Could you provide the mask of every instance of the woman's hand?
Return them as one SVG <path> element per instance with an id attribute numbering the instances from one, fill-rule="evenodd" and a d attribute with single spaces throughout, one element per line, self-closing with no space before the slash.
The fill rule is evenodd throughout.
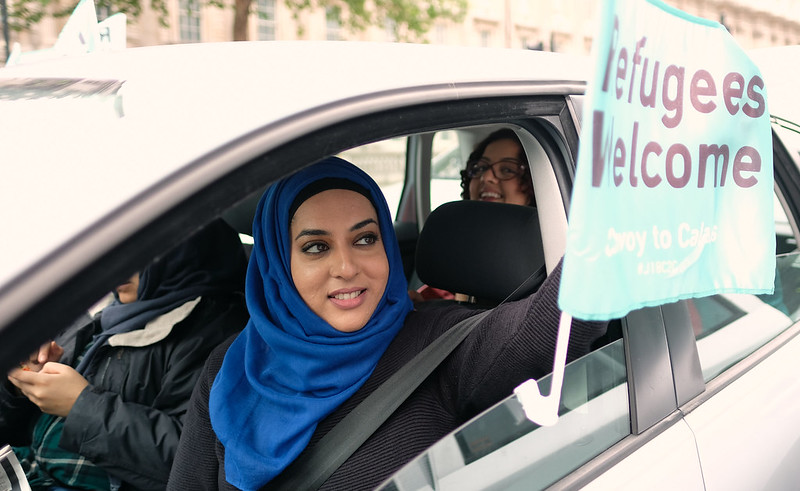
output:
<path id="1" fill-rule="evenodd" d="M 11 383 L 19 389 L 21 393 L 40 408 L 42 412 L 58 416 L 66 417 L 69 413 L 78 397 L 85 387 L 89 385 L 87 380 L 70 366 L 53 362 L 46 362 L 39 371 L 16 369 L 9 372 L 8 378 Z"/>
<path id="2" fill-rule="evenodd" d="M 42 345 L 37 352 L 32 353 L 27 360 L 20 363 L 20 369 L 27 371 L 39 372 L 46 362 L 55 362 L 59 361 L 64 352 L 63 348 L 54 341 L 51 341 Z"/>

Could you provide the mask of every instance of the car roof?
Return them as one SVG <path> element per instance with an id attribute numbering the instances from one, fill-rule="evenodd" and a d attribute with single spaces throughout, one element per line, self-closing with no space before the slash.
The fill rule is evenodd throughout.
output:
<path id="1" fill-rule="evenodd" d="M 301 42 L 213 43 L 132 48 L 113 53 L 98 53 L 0 69 L 0 132 L 3 136 L 4 176 L 0 185 L 0 206 L 4 210 L 0 225 L 6 236 L 0 261 L 0 287 L 113 210 L 122 208 L 147 188 L 182 170 L 192 162 L 257 129 L 279 124 L 285 132 L 272 143 L 276 145 L 312 130 L 307 123 L 292 128 L 292 118 L 347 102 L 349 114 L 371 111 L 368 94 L 385 94 L 383 105 L 395 93 L 419 90 L 418 103 L 456 94 L 468 97 L 472 86 L 499 81 L 548 84 L 558 93 L 561 80 L 567 88 L 585 79 L 584 64 L 571 57 L 523 50 L 449 47 L 392 43 L 330 42 Z M 331 123 L 322 116 L 314 120 L 321 126 Z M 397 104 L 408 104 L 408 98 L 397 97 Z"/>

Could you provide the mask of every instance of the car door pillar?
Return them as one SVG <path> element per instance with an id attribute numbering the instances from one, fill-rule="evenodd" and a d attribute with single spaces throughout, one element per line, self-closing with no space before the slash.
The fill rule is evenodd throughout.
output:
<path id="1" fill-rule="evenodd" d="M 705 384 L 692 325 L 690 311 L 690 300 L 666 304 L 661 307 L 669 349 L 669 354 L 673 372 L 677 405 L 681 406 L 705 390 Z"/>
<path id="2" fill-rule="evenodd" d="M 628 386 L 631 416 L 631 432 L 638 435 L 678 408 L 666 335 L 664 328 L 664 318 L 660 307 L 647 307 L 629 313 L 622 321 L 623 336 L 625 340 L 625 355 L 629 381 Z"/>

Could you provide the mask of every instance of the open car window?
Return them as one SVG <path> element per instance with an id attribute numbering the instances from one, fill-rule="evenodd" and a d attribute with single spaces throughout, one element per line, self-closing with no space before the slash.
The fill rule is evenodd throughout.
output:
<path id="1" fill-rule="evenodd" d="M 541 489 L 557 481 L 621 440 L 631 432 L 628 398 L 628 387 L 623 342 L 621 338 L 569 364 L 566 369 L 558 424 L 550 427 L 541 427 L 527 420 L 517 396 L 512 395 L 452 433 L 407 465 L 380 488 L 386 490 L 457 489 L 484 489 L 491 486 L 500 489 Z M 551 375 L 537 381 L 542 393 L 549 394 Z"/>

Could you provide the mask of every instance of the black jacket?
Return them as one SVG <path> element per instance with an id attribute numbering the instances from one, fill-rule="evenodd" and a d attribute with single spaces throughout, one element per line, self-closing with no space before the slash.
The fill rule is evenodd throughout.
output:
<path id="1" fill-rule="evenodd" d="M 143 329 L 113 336 L 95 357 L 92 366 L 85 375 L 90 385 L 83 390 L 65 421 L 60 446 L 65 449 L 81 454 L 123 483 L 122 489 L 161 489 L 165 487 L 178 442 L 191 393 L 209 352 L 231 334 L 242 329 L 248 318 L 243 296 L 236 294 L 228 296 L 204 296 L 195 305 L 191 301 L 151 322 Z M 0 400 L 0 442 L 15 445 L 29 445 L 33 426 L 41 412 L 25 398 L 14 396 L 5 383 Z M 95 320 L 68 328 L 56 341 L 66 350 L 61 362 L 75 367 L 75 359 L 99 328 L 98 315 Z"/>

